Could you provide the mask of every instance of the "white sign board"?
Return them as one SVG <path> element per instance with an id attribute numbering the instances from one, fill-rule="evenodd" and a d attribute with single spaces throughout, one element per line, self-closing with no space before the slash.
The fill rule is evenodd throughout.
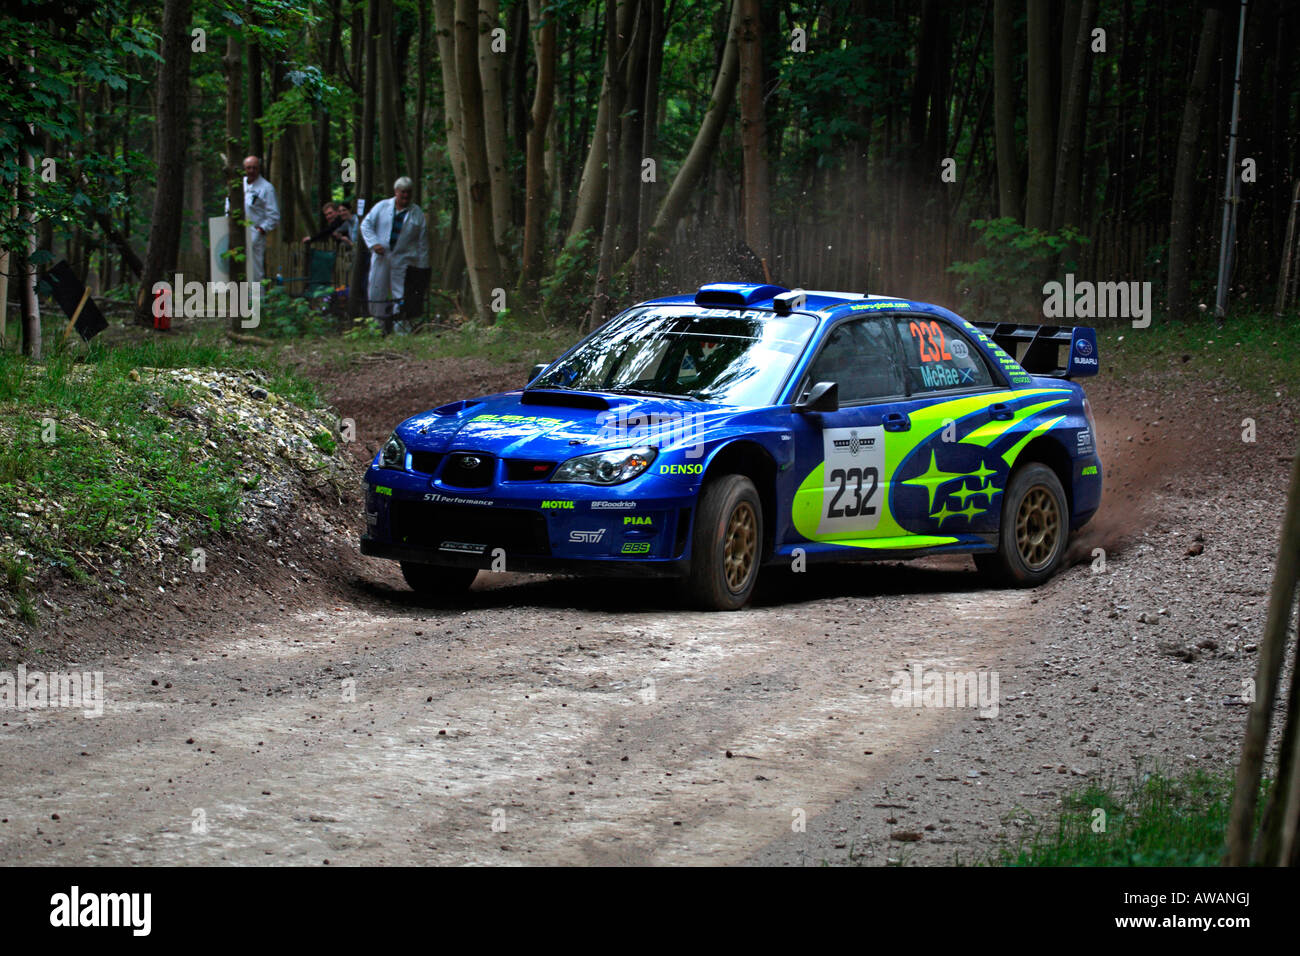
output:
<path id="1" fill-rule="evenodd" d="M 209 234 L 210 282 L 222 282 L 229 281 L 230 277 L 229 261 L 225 257 L 229 244 L 229 219 L 225 216 L 208 218 Z"/>

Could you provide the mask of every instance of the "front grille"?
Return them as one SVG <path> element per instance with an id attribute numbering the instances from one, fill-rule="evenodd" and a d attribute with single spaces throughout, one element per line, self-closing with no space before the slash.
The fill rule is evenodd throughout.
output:
<path id="1" fill-rule="evenodd" d="M 411 470 L 433 476 L 443 455 L 439 453 L 420 451 L 411 451 Z"/>
<path id="2" fill-rule="evenodd" d="M 494 457 L 485 454 L 467 453 L 448 454 L 441 478 L 442 483 L 452 486 L 463 488 L 478 488 L 490 486 L 493 482 L 496 461 Z"/>
<path id="3" fill-rule="evenodd" d="M 548 479 L 556 466 L 555 462 L 515 459 L 507 459 L 505 463 L 506 469 L 505 481 L 542 481 Z"/>
<path id="4" fill-rule="evenodd" d="M 390 530 L 393 543 L 436 549 L 445 541 L 484 545 L 488 557 L 495 548 L 503 548 L 507 555 L 550 556 L 550 550 L 545 517 L 539 513 L 518 509 L 499 508 L 491 505 L 461 505 L 427 502 L 395 500 L 390 507 Z"/>

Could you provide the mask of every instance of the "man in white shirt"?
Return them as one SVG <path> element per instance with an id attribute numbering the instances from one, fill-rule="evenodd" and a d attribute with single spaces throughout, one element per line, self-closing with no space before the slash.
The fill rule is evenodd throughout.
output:
<path id="1" fill-rule="evenodd" d="M 420 208 L 412 204 L 413 184 L 411 178 L 403 176 L 394 182 L 394 197 L 378 202 L 365 216 L 360 228 L 362 238 L 372 255 L 367 296 L 371 314 L 379 318 L 394 315 L 396 301 L 403 297 L 406 273 L 409 267 L 428 268 L 426 221 Z"/>
<path id="2" fill-rule="evenodd" d="M 260 157 L 250 155 L 243 160 L 245 216 L 248 221 L 246 236 L 246 249 L 249 281 L 259 281 L 264 278 L 266 237 L 279 224 L 280 214 L 274 188 L 260 173 Z"/>

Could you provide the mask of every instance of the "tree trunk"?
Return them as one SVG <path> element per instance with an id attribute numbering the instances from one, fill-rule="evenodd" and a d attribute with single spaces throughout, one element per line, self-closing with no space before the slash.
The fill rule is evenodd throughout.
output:
<path id="1" fill-rule="evenodd" d="M 535 56 L 537 39 L 530 30 L 531 3 L 517 3 L 510 21 L 509 36 L 521 38 L 509 47 L 510 61 L 507 86 L 507 135 L 512 156 L 527 156 L 527 134 L 531 120 L 531 113 L 528 95 L 529 49 L 531 43 Z M 522 224 L 526 209 L 526 164 L 515 163 L 509 171 L 511 203 L 510 219 L 512 226 Z M 530 42 L 521 40 L 530 36 Z"/>
<path id="2" fill-rule="evenodd" d="M 331 129 L 331 116 L 327 110 L 322 108 L 319 113 L 316 149 L 316 194 L 317 205 L 322 204 L 332 198 L 333 185 L 339 171 L 330 163 Z M 325 67 L 327 74 L 332 77 L 338 75 L 341 52 L 342 0 L 330 0 L 329 23 L 329 35 Z"/>
<path id="3" fill-rule="evenodd" d="M 204 121 L 197 109 L 192 111 L 190 122 L 190 152 L 187 171 L 188 181 L 186 200 L 190 220 L 187 257 L 189 261 L 187 272 L 207 274 L 209 261 L 206 256 L 207 234 L 207 216 L 205 212 L 204 193 L 205 181 L 202 157 L 205 151 L 204 140 Z M 217 277 L 211 275 L 210 279 L 215 281 Z"/>
<path id="4" fill-rule="evenodd" d="M 152 326 L 153 285 L 160 280 L 168 279 L 175 268 L 179 251 L 185 182 L 184 171 L 188 140 L 187 119 L 191 50 L 190 20 L 192 0 L 166 0 L 162 20 L 162 58 L 158 69 L 157 158 L 154 198 L 149 236 L 136 315 L 136 324 Z"/>
<path id="5" fill-rule="evenodd" d="M 365 9 L 361 3 L 355 3 L 352 9 L 350 34 L 351 38 L 351 79 L 355 95 L 351 110 L 351 128 L 352 132 L 350 152 L 351 158 L 358 163 L 361 152 L 361 130 L 363 123 L 364 81 L 363 72 L 366 46 Z M 359 181 L 351 184 L 351 191 L 359 196 Z"/>
<path id="6" fill-rule="evenodd" d="M 455 59 L 455 39 L 453 34 L 455 17 L 455 0 L 434 0 L 435 24 L 444 101 L 444 115 L 448 157 L 457 191 L 457 204 L 454 211 L 448 242 L 462 246 L 458 256 L 453 256 L 449 247 L 444 265 L 442 286 L 451 288 L 451 273 L 457 262 L 464 266 L 464 245 L 467 239 L 459 225 L 469 213 L 469 193 L 465 173 L 465 156 L 460 94 Z"/>
<path id="7" fill-rule="evenodd" d="M 1085 0 L 1075 5 L 1078 16 L 1074 36 L 1073 50 L 1069 60 L 1071 66 L 1060 123 L 1060 145 L 1057 158 L 1052 213 L 1051 228 L 1055 232 L 1066 226 L 1077 226 L 1079 215 L 1078 200 L 1080 192 L 1078 182 L 1082 169 L 1080 158 L 1083 150 L 1085 130 L 1083 121 L 1087 103 L 1088 80 L 1092 63 L 1089 47 L 1091 28 L 1096 10 L 1096 0 Z"/>
<path id="8" fill-rule="evenodd" d="M 1168 306 L 1170 317 L 1181 318 L 1187 310 L 1189 302 L 1189 264 L 1193 232 L 1193 194 L 1196 170 L 1202 150 L 1200 134 L 1203 105 L 1216 51 L 1219 11 L 1216 7 L 1208 5 L 1204 13 L 1194 69 L 1186 98 L 1177 154 L 1172 196 L 1169 247 Z"/>
<path id="9" fill-rule="evenodd" d="M 646 0 L 650 16 L 649 27 L 650 33 L 642 114 L 644 118 L 642 129 L 641 156 L 645 158 L 653 158 L 658 162 L 657 150 L 659 119 L 659 90 L 666 30 L 664 11 L 664 0 Z M 638 228 L 635 245 L 639 250 L 650 224 L 657 192 L 658 165 L 653 182 L 638 176 L 637 218 Z M 645 275 L 637 278 L 638 294 Z"/>
<path id="10" fill-rule="evenodd" d="M 356 160 L 358 175 L 358 198 L 365 198 L 367 215 L 376 201 L 373 155 L 378 75 L 378 52 L 377 35 L 379 31 L 379 3 L 372 3 L 369 8 L 368 24 L 366 29 L 365 60 L 362 70 L 364 75 L 357 77 L 364 90 L 360 145 Z M 349 285 L 349 314 L 356 316 L 369 315 L 368 282 L 369 253 L 359 249 L 355 254 Z M 358 231 L 358 244 L 364 244 Z"/>
<path id="11" fill-rule="evenodd" d="M 19 283 L 22 347 L 22 354 L 38 362 L 42 357 L 42 334 L 39 303 L 36 293 L 37 274 L 32 258 L 37 249 L 34 207 L 22 214 L 27 220 L 25 248 L 27 254 L 10 257 L 16 260 Z M 36 175 L 35 156 L 25 148 L 20 150 L 20 163 L 26 166 L 30 178 L 34 179 Z M 21 209 L 27 198 L 20 177 L 17 184 L 16 204 Z"/>
<path id="12" fill-rule="evenodd" d="M 528 0 L 538 70 L 526 146 L 525 223 L 524 230 L 522 283 L 530 292 L 541 272 L 543 232 L 548 196 L 545 163 L 546 140 L 551 121 L 555 90 L 556 30 L 555 15 L 549 6 L 542 13 L 542 0 Z"/>
<path id="13" fill-rule="evenodd" d="M 240 77 L 242 61 L 241 45 L 238 38 L 233 35 L 228 38 L 223 64 L 226 81 L 226 141 L 228 190 L 227 194 L 228 210 L 227 214 L 229 234 L 228 249 L 229 277 L 231 281 L 241 281 L 247 277 L 247 265 L 243 258 L 245 243 L 245 224 L 242 170 L 241 132 L 241 114 Z"/>
<path id="14" fill-rule="evenodd" d="M 375 0 L 379 16 L 377 41 L 377 108 L 380 160 L 379 186 L 383 195 L 387 196 L 392 184 L 398 177 L 396 120 L 394 114 L 403 104 L 395 81 L 392 49 L 393 45 L 393 0 Z"/>
<path id="15" fill-rule="evenodd" d="M 621 61 L 627 46 L 627 33 L 619 29 L 626 9 L 633 6 L 637 0 L 611 0 L 606 9 L 606 33 L 605 84 L 608 91 L 609 120 L 606 126 L 606 151 L 609 167 L 607 175 L 608 186 L 605 192 L 605 209 L 592 303 L 587 322 L 589 328 L 603 323 L 609 312 L 609 285 L 614 262 L 618 228 L 621 165 L 620 144 L 622 124 L 618 118 L 622 115 L 625 89 Z"/>
<path id="16" fill-rule="evenodd" d="M 503 81 L 507 54 L 492 52 L 492 30 L 500 26 L 498 0 L 479 0 L 477 27 L 477 55 L 482 94 L 482 114 L 483 136 L 491 196 L 492 236 L 499 257 L 504 260 L 508 255 L 507 240 L 511 225 L 510 175 L 508 168 L 509 149 L 506 129 Z M 525 42 L 522 36 L 507 39 L 521 45 Z"/>
<path id="17" fill-rule="evenodd" d="M 429 71 L 428 52 L 429 14 L 430 9 L 428 0 L 420 0 L 417 4 L 418 9 L 417 72 L 417 87 L 415 121 L 415 136 L 413 137 L 412 176 L 414 183 L 414 201 L 416 205 L 423 205 L 423 190 L 427 95 L 427 83 Z"/>
<path id="18" fill-rule="evenodd" d="M 762 77 L 763 58 L 759 0 L 736 0 L 741 12 L 741 29 L 739 43 L 739 98 L 743 160 L 743 218 L 745 243 L 762 260 L 771 263 L 770 198 Z"/>
<path id="19" fill-rule="evenodd" d="M 248 103 L 247 126 L 247 152 L 265 160 L 263 130 L 258 120 L 263 116 L 263 65 L 260 45 L 253 43 L 248 46 L 248 65 L 247 88 Z M 263 164 L 263 170 L 269 168 Z"/>
<path id="20" fill-rule="evenodd" d="M 579 184 L 572 222 L 567 235 L 566 244 L 596 227 L 603 208 L 608 177 L 607 163 L 608 127 L 610 121 L 608 71 L 609 50 L 606 50 L 606 68 L 602 74 L 601 89 L 594 127 Z M 619 33 L 626 35 L 626 23 L 621 23 Z M 617 0 L 606 0 L 606 4 L 615 5 Z M 618 9 L 627 10 L 627 4 L 620 4 Z M 608 31 L 596 31 L 604 35 Z"/>
<path id="21" fill-rule="evenodd" d="M 1028 228 L 1048 230 L 1051 224 L 1052 198 L 1054 179 L 1054 99 L 1052 95 L 1052 78 L 1055 66 L 1051 38 L 1051 0 L 1028 0 L 1028 122 L 1029 160 L 1025 223 Z"/>
<path id="22" fill-rule="evenodd" d="M 614 251 L 614 269 L 635 251 L 639 228 L 637 222 L 642 142 L 643 138 L 645 87 L 647 79 L 645 67 L 651 42 L 648 4 L 647 0 L 632 0 L 630 19 L 632 26 L 631 33 L 622 35 L 625 49 L 622 59 L 622 116 L 620 134 L 621 153 L 618 165 L 621 171 L 618 181 L 618 233 Z"/>
<path id="23" fill-rule="evenodd" d="M 460 100 L 464 162 L 460 174 L 465 181 L 469 205 L 460 219 L 465 241 L 465 253 L 476 314 L 481 321 L 491 324 L 495 317 L 490 303 L 495 289 L 501 288 L 500 269 L 493 231 L 494 219 L 489 165 L 485 142 L 484 105 L 478 64 L 479 16 L 473 0 L 455 0 L 454 53 Z"/>
<path id="24" fill-rule="evenodd" d="M 738 78 L 738 38 L 740 27 L 740 7 L 733 1 L 726 42 L 708 106 L 691 147 L 658 211 L 643 248 L 647 253 L 654 254 L 667 245 L 673 231 L 697 185 L 709 168 L 715 153 L 736 87 Z"/>

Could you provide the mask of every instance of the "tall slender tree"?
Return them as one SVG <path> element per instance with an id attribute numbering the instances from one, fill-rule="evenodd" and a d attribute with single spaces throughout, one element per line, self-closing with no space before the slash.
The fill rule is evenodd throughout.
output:
<path id="1" fill-rule="evenodd" d="M 189 94 L 191 49 L 190 23 L 192 0 L 165 0 L 162 23 L 162 59 L 158 68 L 157 171 L 149 236 L 136 315 L 137 324 L 148 325 L 152 323 L 152 286 L 175 269 L 180 242 L 188 132 L 187 111 Z"/>
<path id="2" fill-rule="evenodd" d="M 1179 139 L 1170 212 L 1170 226 L 1167 307 L 1171 316 L 1179 318 L 1187 311 L 1189 300 L 1189 270 L 1195 211 L 1193 205 L 1195 178 L 1202 151 L 1201 121 L 1205 97 L 1216 53 L 1220 12 L 1211 2 L 1204 11 L 1195 62 L 1186 96 Z"/>

